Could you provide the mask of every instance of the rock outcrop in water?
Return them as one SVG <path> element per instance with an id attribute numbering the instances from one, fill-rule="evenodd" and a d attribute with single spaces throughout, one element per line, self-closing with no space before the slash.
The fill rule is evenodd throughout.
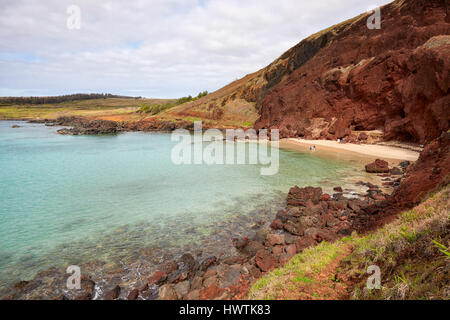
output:
<path id="1" fill-rule="evenodd" d="M 59 119 L 53 124 L 63 126 L 69 125 L 74 127 L 59 129 L 57 132 L 61 134 L 76 135 L 84 135 L 107 134 L 115 134 L 123 130 L 119 124 L 113 121 L 101 120 L 86 121 L 85 119 L 77 118 L 68 118 L 70 119 L 62 118 L 64 119 Z"/>
<path id="2" fill-rule="evenodd" d="M 164 121 L 153 118 L 146 119 L 134 122 L 119 122 L 107 120 L 95 119 L 91 119 L 83 117 L 67 116 L 57 118 L 56 120 L 39 120 L 40 123 L 45 123 L 49 126 L 65 126 L 70 127 L 57 130 L 58 134 L 70 135 L 87 135 L 110 134 L 116 134 L 121 132 L 136 131 L 153 132 L 151 131 L 166 132 L 170 132 L 179 128 L 184 129 L 193 130 L 193 122 L 183 120 L 173 121 Z"/>

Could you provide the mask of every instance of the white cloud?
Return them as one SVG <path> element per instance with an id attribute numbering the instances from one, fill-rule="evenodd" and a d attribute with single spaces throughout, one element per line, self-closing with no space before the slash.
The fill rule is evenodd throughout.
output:
<path id="1" fill-rule="evenodd" d="M 357 1 L 325 0 L 317 1 L 283 0 L 137 0 L 130 1 L 116 0 L 0 0 L 0 95 L 43 95 L 79 92 L 107 92 L 119 94 L 161 97 L 176 97 L 195 93 L 205 89 L 212 91 L 238 78 L 262 68 L 304 38 L 315 32 L 366 11 L 369 6 L 386 4 L 389 0 Z M 70 30 L 66 27 L 67 7 L 74 4 L 81 8 L 81 30 Z"/>

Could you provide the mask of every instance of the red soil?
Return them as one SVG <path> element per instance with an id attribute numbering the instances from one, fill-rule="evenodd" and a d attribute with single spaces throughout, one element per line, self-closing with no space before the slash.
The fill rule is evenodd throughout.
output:
<path id="1" fill-rule="evenodd" d="M 367 16 L 362 17 L 348 25 L 323 34 L 327 42 L 326 46 L 284 80 L 275 86 L 265 97 L 261 106 L 261 119 L 256 123 L 256 128 L 279 128 L 282 137 L 303 136 L 309 138 L 343 138 L 351 134 L 351 130 L 370 130 L 379 129 L 384 131 L 384 138 L 423 143 L 431 141 L 449 129 L 450 115 L 450 72 L 450 20 L 447 7 L 448 1 L 434 0 L 396 1 L 382 8 L 382 28 L 378 30 L 369 30 L 366 25 Z"/>

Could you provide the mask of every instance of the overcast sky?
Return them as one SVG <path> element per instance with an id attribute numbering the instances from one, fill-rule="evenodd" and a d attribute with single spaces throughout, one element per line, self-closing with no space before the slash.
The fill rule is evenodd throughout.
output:
<path id="1" fill-rule="evenodd" d="M 204 90 L 213 91 L 234 80 L 256 71 L 270 63 L 284 52 L 311 34 L 364 12 L 370 7 L 392 2 L 388 0 L 160 0 L 0 0 L 0 96 L 58 95 L 81 92 L 86 93 L 95 92 L 150 97 L 178 97 L 197 93 Z M 81 13 L 81 29 L 69 29 L 66 24 L 69 17 L 67 10 L 70 5 L 78 5 Z"/>

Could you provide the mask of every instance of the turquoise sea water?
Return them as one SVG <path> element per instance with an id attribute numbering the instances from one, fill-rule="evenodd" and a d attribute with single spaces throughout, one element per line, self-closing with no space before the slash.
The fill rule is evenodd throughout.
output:
<path id="1" fill-rule="evenodd" d="M 280 150 L 280 172 L 274 176 L 261 176 L 259 165 L 174 165 L 169 158 L 175 142 L 171 142 L 169 134 L 145 133 L 131 133 L 101 136 L 65 136 L 56 134 L 56 128 L 22 122 L 0 121 L 0 286 L 31 277 L 38 271 L 54 265 L 70 265 L 93 259 L 131 261 L 137 257 L 140 247 L 183 247 L 192 242 L 200 246 L 220 231 L 232 236 L 246 229 L 246 223 L 259 220 L 258 208 L 267 208 L 284 198 L 290 187 L 322 184 L 330 187 L 340 185 L 347 176 L 357 173 L 352 164 L 319 158 L 312 155 Z M 17 123 L 21 128 L 10 128 Z"/>

